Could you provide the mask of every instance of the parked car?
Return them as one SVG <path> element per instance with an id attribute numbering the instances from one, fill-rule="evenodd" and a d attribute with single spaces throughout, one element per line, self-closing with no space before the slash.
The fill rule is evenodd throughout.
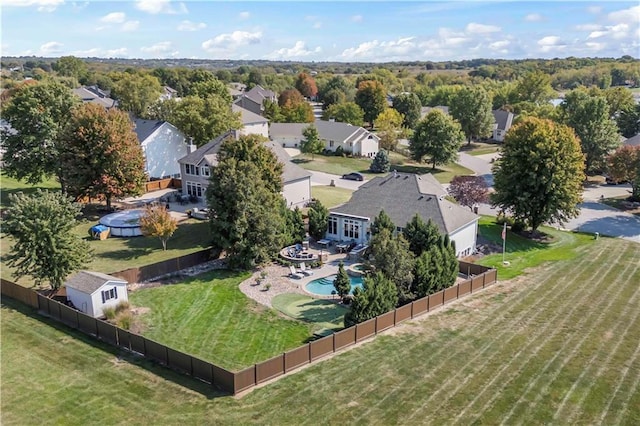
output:
<path id="1" fill-rule="evenodd" d="M 364 181 L 364 178 L 362 174 L 355 172 L 351 172 L 353 173 L 344 174 L 342 177 L 343 179 L 359 181 Z"/>

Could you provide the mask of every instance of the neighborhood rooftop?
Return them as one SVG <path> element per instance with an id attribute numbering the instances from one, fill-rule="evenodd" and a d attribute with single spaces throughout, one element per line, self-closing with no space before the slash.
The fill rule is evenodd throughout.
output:
<path id="1" fill-rule="evenodd" d="M 304 139 L 303 134 L 304 129 L 312 125 L 316 126 L 320 138 L 325 140 L 342 141 L 348 142 L 354 141 L 368 132 L 364 128 L 346 123 L 321 120 L 317 120 L 313 123 L 271 123 L 269 131 L 271 139 L 292 138 Z"/>
<path id="2" fill-rule="evenodd" d="M 430 218 L 441 231 L 450 234 L 477 219 L 476 215 L 469 210 L 445 199 L 447 193 L 431 174 L 419 175 L 393 172 L 386 177 L 377 177 L 364 184 L 354 193 L 348 202 L 331 210 L 331 214 L 336 214 L 374 219 L 382 209 L 388 214 L 397 227 L 404 227 L 413 217 L 417 212 L 425 221 Z"/>
<path id="3" fill-rule="evenodd" d="M 123 279 L 102 273 L 90 271 L 81 271 L 71 276 L 65 283 L 65 287 L 73 288 L 88 294 L 95 292 L 97 290 L 107 282 L 111 281 L 118 282 L 125 282 Z"/>
<path id="4" fill-rule="evenodd" d="M 137 135 L 139 142 L 141 143 L 144 141 L 163 125 L 166 122 L 162 120 L 149 120 L 137 118 L 134 121 L 135 127 L 134 129 Z"/>

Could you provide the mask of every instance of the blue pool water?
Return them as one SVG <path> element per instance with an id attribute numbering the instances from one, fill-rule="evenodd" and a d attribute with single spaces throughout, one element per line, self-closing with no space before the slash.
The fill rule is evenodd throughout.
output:
<path id="1" fill-rule="evenodd" d="M 309 282 L 306 286 L 305 289 L 311 293 L 327 296 L 330 296 L 335 289 L 333 283 L 337 275 L 331 275 L 326 277 L 315 279 Z M 363 278 L 350 276 L 351 285 L 351 289 L 350 293 L 351 295 L 356 287 L 363 288 Z"/>

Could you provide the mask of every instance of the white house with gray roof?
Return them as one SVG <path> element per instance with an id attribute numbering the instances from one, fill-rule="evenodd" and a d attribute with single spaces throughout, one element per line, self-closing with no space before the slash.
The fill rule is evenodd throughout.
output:
<path id="1" fill-rule="evenodd" d="M 268 138 L 269 134 L 269 120 L 262 116 L 252 112 L 235 104 L 231 104 L 232 112 L 239 113 L 242 124 L 242 128 L 236 131 L 236 137 L 243 135 L 257 134 Z"/>
<path id="2" fill-rule="evenodd" d="M 235 132 L 228 132 L 213 140 L 189 154 L 179 160 L 182 176 L 182 186 L 183 194 L 193 195 L 200 199 L 204 198 L 211 174 L 211 167 L 218 165 L 217 155 L 223 142 L 228 138 L 238 139 Z M 283 165 L 283 190 L 282 194 L 290 208 L 301 207 L 305 206 L 311 199 L 311 173 L 291 162 L 291 158 L 282 147 L 272 142 L 264 143 L 272 150 L 278 159 Z"/>
<path id="3" fill-rule="evenodd" d="M 500 110 L 493 110 L 492 112 L 495 120 L 492 133 L 492 138 L 496 141 L 503 142 L 506 134 L 511 127 L 514 119 L 514 114 L 508 111 Z"/>
<path id="4" fill-rule="evenodd" d="M 263 105 L 265 100 L 269 100 L 275 102 L 277 101 L 277 96 L 275 92 L 265 89 L 258 84 L 248 91 L 244 92 L 238 96 L 233 103 L 254 113 L 260 115 L 262 115 L 264 111 L 264 107 Z"/>
<path id="5" fill-rule="evenodd" d="M 104 309 L 110 307 L 115 307 L 118 303 L 128 301 L 127 284 L 125 280 L 113 276 L 98 272 L 86 271 L 81 271 L 68 278 L 64 285 L 66 289 L 67 300 L 71 302 L 75 308 L 86 314 L 96 318 L 104 316 Z"/>
<path id="6" fill-rule="evenodd" d="M 379 149 L 379 138 L 362 127 L 356 126 L 347 123 L 319 120 L 317 120 L 313 123 L 271 123 L 269 130 L 269 135 L 270 139 L 285 148 L 299 148 L 300 142 L 304 139 L 303 132 L 309 125 L 314 125 L 318 131 L 319 137 L 325 144 L 325 150 L 335 151 L 339 146 L 347 153 L 351 153 L 358 156 L 369 157 L 375 157 Z"/>
<path id="7" fill-rule="evenodd" d="M 145 170 L 149 178 L 180 177 L 180 167 L 177 161 L 189 153 L 189 146 L 183 133 L 170 123 L 162 120 L 156 120 L 134 119 L 135 130 L 145 158 Z"/>
<path id="8" fill-rule="evenodd" d="M 331 210 L 326 235 L 329 240 L 367 244 L 370 238 L 370 225 L 382 209 L 388 214 L 400 232 L 416 213 L 426 222 L 430 219 L 438 228 L 441 233 L 446 233 L 455 244 L 457 257 L 468 256 L 475 251 L 479 217 L 467 209 L 445 199 L 447 192 L 431 174 L 419 175 L 394 172 L 385 177 L 377 177 L 367 182 L 354 192 L 348 202 Z"/>

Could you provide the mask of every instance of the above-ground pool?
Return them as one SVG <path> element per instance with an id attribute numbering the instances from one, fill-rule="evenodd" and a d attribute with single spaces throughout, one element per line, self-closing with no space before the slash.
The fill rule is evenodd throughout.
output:
<path id="1" fill-rule="evenodd" d="M 113 213 L 104 216 L 100 219 L 99 223 L 110 228 L 110 235 L 115 236 L 126 237 L 141 236 L 142 234 L 140 226 L 140 218 L 144 211 L 139 209 L 133 210 L 126 210 Z"/>
<path id="2" fill-rule="evenodd" d="M 306 284 L 305 288 L 308 292 L 319 295 L 326 296 L 332 296 L 332 291 L 336 291 L 335 290 L 333 283 L 337 275 L 326 276 L 326 277 L 315 279 Z M 351 289 L 350 293 L 351 295 L 356 287 L 363 288 L 363 277 L 358 277 L 350 276 L 351 285 Z"/>

